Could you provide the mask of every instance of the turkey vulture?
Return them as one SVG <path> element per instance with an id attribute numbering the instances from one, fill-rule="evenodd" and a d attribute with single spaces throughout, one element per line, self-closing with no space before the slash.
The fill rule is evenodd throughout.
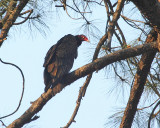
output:
<path id="1" fill-rule="evenodd" d="M 82 35 L 78 35 L 74 36 L 70 34 L 69 34 L 65 36 L 58 41 L 57 44 L 53 45 L 49 50 L 47 53 L 43 67 L 45 67 L 44 72 L 44 77 L 45 89 L 45 93 L 50 87 L 53 88 L 54 88 L 58 82 L 62 80 L 62 77 L 68 73 L 71 69 L 73 65 L 74 59 L 78 58 L 77 57 L 77 50 L 80 45 L 81 45 L 82 41 L 86 41 L 89 42 L 88 38 L 86 36 Z"/>

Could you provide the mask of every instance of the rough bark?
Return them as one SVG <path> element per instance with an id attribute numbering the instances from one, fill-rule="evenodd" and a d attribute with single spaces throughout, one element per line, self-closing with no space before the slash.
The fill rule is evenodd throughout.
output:
<path id="1" fill-rule="evenodd" d="M 121 128 L 130 128 L 132 125 L 132 121 L 133 123 L 134 116 L 136 112 L 139 101 L 143 92 L 144 87 L 146 82 L 147 76 L 150 70 L 151 65 L 154 58 L 158 49 L 145 53 L 143 53 L 141 59 L 138 64 L 137 71 L 136 76 L 135 74 L 135 79 L 133 87 L 131 91 L 130 96 L 128 101 L 127 106 L 124 113 L 120 127 Z M 158 35 L 157 32 L 152 29 L 148 35 L 146 39 L 145 43 L 149 43 L 157 40 Z M 158 48 L 158 43 L 157 46 Z"/>
<path id="2" fill-rule="evenodd" d="M 20 1 L 18 5 L 17 4 L 17 8 L 14 2 L 15 2 L 17 1 L 13 0 L 10 2 L 10 6 L 12 6 L 8 8 L 14 8 L 8 12 L 7 13 L 3 20 L 2 19 L 3 25 L 0 35 L 0 48 L 3 42 L 6 38 L 9 31 L 13 24 L 16 20 L 17 18 L 20 14 L 20 13 L 26 5 L 27 4 L 29 0 L 24 0 Z"/>
<path id="3" fill-rule="evenodd" d="M 137 7 L 140 11 L 142 15 L 148 19 L 151 24 L 152 27 L 157 27 L 159 30 L 160 26 L 160 2 L 156 0 L 131 0 Z"/>
<path id="4" fill-rule="evenodd" d="M 156 51 L 151 51 L 147 53 L 145 53 L 143 54 L 139 63 L 138 66 L 137 72 L 135 76 L 135 81 L 133 87 L 131 91 L 129 100 L 128 101 L 127 106 L 124 113 L 120 127 L 121 128 L 131 128 L 135 113 L 136 113 L 137 107 L 138 104 L 140 99 L 143 92 L 144 86 L 145 85 L 148 73 L 150 70 L 151 65 L 153 60 L 156 53 Z"/>
<path id="5" fill-rule="evenodd" d="M 78 79 L 87 75 L 93 72 L 101 69 L 108 65 L 117 61 L 123 60 L 127 58 L 136 56 L 153 50 L 154 51 L 158 50 L 157 49 L 157 44 L 156 42 L 152 42 L 154 43 L 146 44 L 142 45 L 131 48 L 129 48 L 117 51 L 113 53 L 100 58 L 74 71 L 65 76 L 63 83 L 63 86 L 62 84 L 58 84 L 55 88 L 51 89 L 50 89 L 45 93 L 44 93 L 34 102 L 32 104 L 21 116 L 10 124 L 7 128 L 19 128 L 23 126 L 25 124 L 31 122 L 34 117 L 36 113 L 38 113 L 49 100 L 63 89 L 63 88 L 72 83 Z"/>

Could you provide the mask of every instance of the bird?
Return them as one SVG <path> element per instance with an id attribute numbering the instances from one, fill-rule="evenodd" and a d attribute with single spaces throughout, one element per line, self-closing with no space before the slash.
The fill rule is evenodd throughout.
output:
<path id="1" fill-rule="evenodd" d="M 64 75 L 68 74 L 72 67 L 74 62 L 74 59 L 76 59 L 78 55 L 78 47 L 83 43 L 81 42 L 85 41 L 89 42 L 88 38 L 84 35 L 75 35 L 68 34 L 63 37 L 54 45 L 49 49 L 46 55 L 45 60 L 43 65 L 44 69 L 44 74 L 43 72 L 44 77 L 44 81 L 45 87 L 44 91 L 47 92 L 48 89 L 51 88 L 53 89 L 62 79 Z"/>

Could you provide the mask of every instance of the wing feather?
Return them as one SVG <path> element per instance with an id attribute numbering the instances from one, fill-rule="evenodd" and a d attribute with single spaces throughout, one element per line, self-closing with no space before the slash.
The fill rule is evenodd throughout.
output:
<path id="1" fill-rule="evenodd" d="M 44 67 L 46 67 L 50 62 L 52 58 L 53 60 L 53 58 L 55 55 L 57 45 L 53 45 L 49 50 L 46 55 L 45 60 L 43 66 Z"/>
<path id="2" fill-rule="evenodd" d="M 72 35 L 66 35 L 57 42 L 57 44 L 53 45 L 49 50 L 47 53 L 46 58 L 45 56 L 45 61 L 43 66 L 45 67 L 44 74 L 44 79 L 46 86 L 45 91 L 47 91 L 49 87 L 50 89 L 51 83 L 53 88 L 55 86 L 53 82 L 54 81 L 56 83 L 66 74 L 70 71 L 73 65 L 74 60 L 77 56 L 77 43 L 75 37 Z M 47 77 L 45 76 L 46 74 L 47 76 Z"/>

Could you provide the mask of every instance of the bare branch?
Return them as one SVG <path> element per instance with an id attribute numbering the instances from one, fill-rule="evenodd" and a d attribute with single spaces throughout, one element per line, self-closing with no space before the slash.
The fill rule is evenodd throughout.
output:
<path id="1" fill-rule="evenodd" d="M 19 25 L 27 21 L 32 13 L 33 13 L 33 9 L 26 11 L 29 12 L 28 16 L 22 21 L 17 23 L 12 24 L 15 25 Z"/>
<path id="2" fill-rule="evenodd" d="M 150 128 L 150 123 L 155 110 L 158 106 L 160 104 L 160 100 L 155 106 L 152 111 L 149 118 L 148 124 L 148 128 Z"/>
<path id="3" fill-rule="evenodd" d="M 75 2 L 75 0 L 73 0 L 73 2 L 75 6 L 79 12 L 85 20 L 87 23 L 87 24 L 91 24 L 90 23 L 86 18 L 84 15 L 84 13 L 83 15 L 77 6 Z"/>
<path id="4" fill-rule="evenodd" d="M 123 44 L 122 47 L 123 49 L 126 45 L 127 46 L 126 40 L 124 35 L 121 29 L 118 24 L 119 23 L 116 23 L 116 27 L 120 34 L 121 35 Z"/>
<path id="5" fill-rule="evenodd" d="M 5 116 L 1 117 L 0 118 L 1 119 L 8 117 L 12 115 L 17 112 L 21 104 L 23 98 L 24 92 L 25 78 L 22 70 L 16 65 L 15 64 L 2 61 L 0 57 L 0 61 L 4 64 L 12 65 L 13 66 L 19 70 L 21 74 L 23 80 L 22 89 L 21 97 L 18 105 L 15 111 Z"/>
<path id="6" fill-rule="evenodd" d="M 124 5 L 125 0 L 118 0 L 116 11 L 114 12 L 113 17 L 111 22 L 109 22 L 108 35 L 108 39 L 107 43 L 108 43 L 107 45 L 108 47 L 109 52 L 111 48 L 111 42 L 114 30 L 116 23 L 117 25 L 117 20 L 119 19 L 120 15 L 121 12 Z"/>
<path id="7" fill-rule="evenodd" d="M 100 2 L 90 0 L 86 0 L 87 3 L 95 3 L 101 6 L 105 6 L 101 4 L 103 3 L 102 2 L 103 0 Z"/>
<path id="8" fill-rule="evenodd" d="M 7 127 L 1 119 L 0 122 L 1 122 L 3 126 Z"/>
<path id="9" fill-rule="evenodd" d="M 123 15 L 120 16 L 126 20 L 128 20 L 134 22 L 138 22 L 146 24 L 146 22 L 136 20 L 130 19 L 127 17 Z"/>
<path id="10" fill-rule="evenodd" d="M 157 100 L 148 106 L 141 108 L 136 109 L 138 110 L 142 110 L 150 107 L 154 105 L 160 98 L 157 99 Z"/>
<path id="11" fill-rule="evenodd" d="M 78 12 L 79 14 L 79 11 L 70 6 L 71 5 L 66 4 L 66 6 L 70 8 L 76 12 Z M 55 5 L 55 7 L 65 7 L 62 5 Z M 81 13 L 93 13 L 91 12 L 80 12 Z"/>

